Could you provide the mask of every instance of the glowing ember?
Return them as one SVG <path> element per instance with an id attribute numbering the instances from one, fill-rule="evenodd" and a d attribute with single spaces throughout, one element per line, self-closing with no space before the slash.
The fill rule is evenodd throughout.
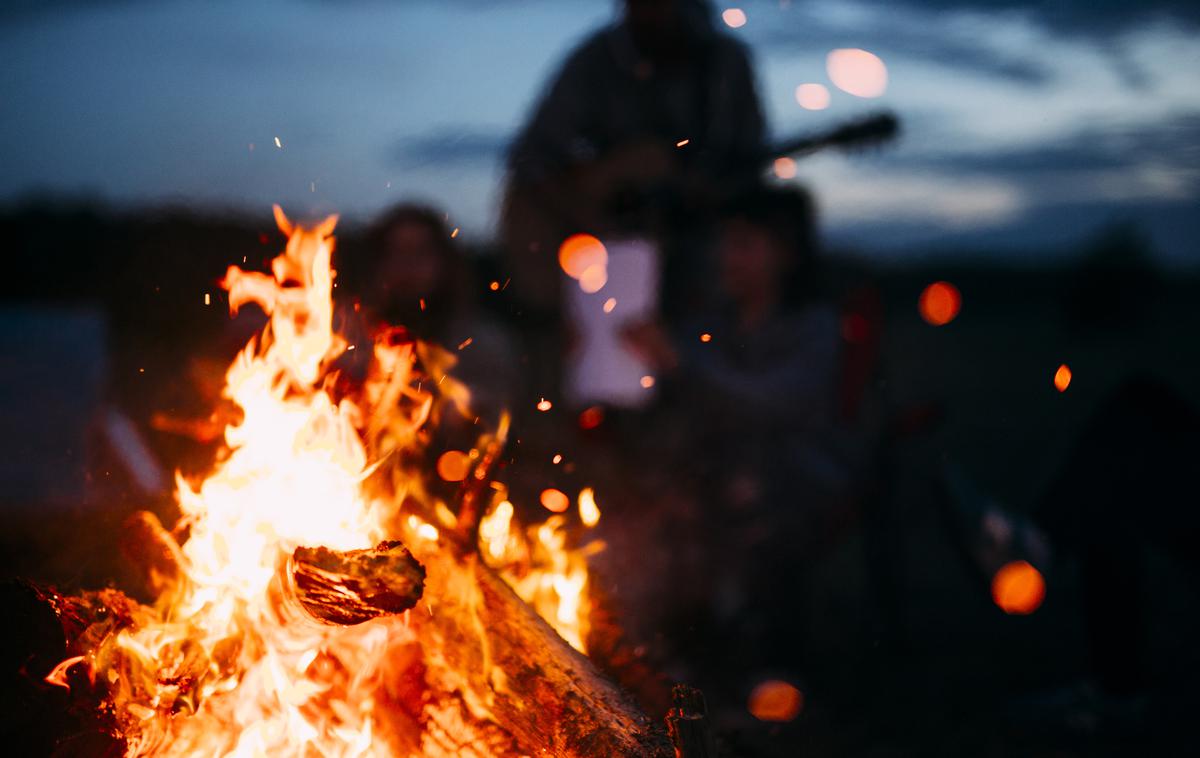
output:
<path id="1" fill-rule="evenodd" d="M 948 324 L 956 318 L 961 308 L 961 296 L 957 288 L 949 282 L 939 281 L 931 284 L 922 291 L 918 303 L 918 307 L 921 317 L 928 323 L 935 326 L 942 326 Z"/>
<path id="2" fill-rule="evenodd" d="M 753 716 L 761 721 L 772 722 L 790 722 L 798 716 L 803 708 L 804 700 L 803 695 L 796 687 L 782 680 L 767 680 L 756 686 L 751 693 L 748 702 L 748 709 Z"/>
<path id="3" fill-rule="evenodd" d="M 570 506 L 570 501 L 566 494 L 559 490 L 552 488 L 544 489 L 540 496 L 540 503 L 548 510 L 555 513 L 562 513 L 568 510 Z"/>
<path id="4" fill-rule="evenodd" d="M 1073 374 L 1070 368 L 1064 363 L 1059 366 L 1054 375 L 1053 382 L 1056 389 L 1060 392 L 1065 392 L 1071 383 Z"/>
<path id="5" fill-rule="evenodd" d="M 1040 607 L 1045 597 L 1045 584 L 1041 573 L 1033 566 L 1025 561 L 1013 561 L 1000 568 L 992 579 L 992 594 L 995 604 L 1006 613 L 1012 615 L 1030 615 Z"/>

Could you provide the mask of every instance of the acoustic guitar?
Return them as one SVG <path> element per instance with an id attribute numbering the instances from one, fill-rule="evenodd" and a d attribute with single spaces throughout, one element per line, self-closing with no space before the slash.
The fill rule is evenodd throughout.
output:
<path id="1" fill-rule="evenodd" d="M 526 309 L 556 315 L 561 308 L 557 254 L 558 245 L 569 235 L 585 231 L 603 237 L 611 232 L 613 218 L 624 217 L 624 235 L 640 225 L 645 236 L 672 225 L 674 220 L 718 206 L 748 188 L 781 157 L 801 158 L 827 149 L 857 150 L 894 141 L 900 131 L 899 119 L 888 111 L 842 123 L 821 133 L 800 135 L 766 148 L 738 178 L 723 178 L 717 187 L 708 182 L 700 199 L 693 190 L 696 176 L 669 163 L 670 147 L 641 142 L 617 148 L 596 162 L 570 171 L 554 180 L 535 185 L 510 180 L 505 193 L 501 219 L 501 236 L 511 273 L 514 294 Z M 630 224 L 630 207 L 641 217 Z"/>

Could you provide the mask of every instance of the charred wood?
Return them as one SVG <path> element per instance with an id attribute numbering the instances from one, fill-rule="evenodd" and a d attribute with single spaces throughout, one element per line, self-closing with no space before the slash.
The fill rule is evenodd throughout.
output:
<path id="1" fill-rule="evenodd" d="M 410 615 L 426 652 L 429 680 L 438 688 L 459 693 L 476 717 L 491 720 L 512 734 L 528 753 L 565 757 L 634 756 L 641 758 L 665 758 L 673 753 L 663 730 L 655 725 L 618 686 L 601 674 L 587 658 L 570 646 L 473 553 L 459 558 L 443 547 L 434 546 L 420 554 L 429 571 L 427 603 Z"/>
<path id="2" fill-rule="evenodd" d="M 310 617 L 325 623 L 349 627 L 382 616 L 399 614 L 413 607 L 422 596 L 425 579 L 425 569 L 400 541 L 385 541 L 370 549 L 339 551 L 323 547 L 298 547 L 287 563 L 288 587 L 300 606 Z"/>
<path id="3" fill-rule="evenodd" d="M 707 708 L 703 693 L 698 689 L 685 685 L 677 685 L 673 690 L 674 705 L 666 716 L 667 727 L 675 750 L 675 758 L 716 758 L 717 754 L 714 741 L 706 720 Z"/>

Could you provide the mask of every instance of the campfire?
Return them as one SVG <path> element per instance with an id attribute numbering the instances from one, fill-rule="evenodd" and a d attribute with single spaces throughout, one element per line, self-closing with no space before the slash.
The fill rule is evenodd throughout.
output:
<path id="1" fill-rule="evenodd" d="M 230 267 L 223 281 L 232 311 L 254 305 L 269 315 L 269 325 L 240 352 L 227 371 L 224 395 L 230 406 L 224 451 L 202 482 L 177 476 L 178 520 L 167 528 L 152 513 L 138 513 L 127 525 L 128 548 L 156 598 L 147 606 L 112 588 L 69 597 L 46 591 L 64 627 L 70 655 L 46 679 L 71 690 L 73 701 L 93 703 L 106 728 L 123 741 L 127 755 L 314 756 L 443 755 L 655 756 L 672 754 L 665 733 L 585 657 L 590 616 L 587 531 L 601 516 L 590 488 L 574 494 L 569 510 L 527 527 L 520 524 L 505 485 L 495 478 L 510 426 L 506 417 L 446 467 L 458 469 L 458 495 L 445 501 L 432 494 L 424 455 L 431 428 L 453 414 L 469 414 L 469 393 L 452 378 L 453 355 L 396 327 L 378 333 L 372 345 L 350 344 L 334 330 L 332 257 L 336 216 L 311 226 L 295 225 L 276 207 L 276 221 L 289 240 L 267 274 Z M 371 350 L 370 372 L 356 381 L 339 367 L 351 350 Z"/>

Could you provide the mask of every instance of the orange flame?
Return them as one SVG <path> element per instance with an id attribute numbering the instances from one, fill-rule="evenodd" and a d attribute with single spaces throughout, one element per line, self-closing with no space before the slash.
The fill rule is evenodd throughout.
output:
<path id="1" fill-rule="evenodd" d="M 448 353 L 385 333 L 376 341 L 370 375 L 357 400 L 333 395 L 332 364 L 348 347 L 333 330 L 333 216 L 311 227 L 294 225 L 277 206 L 274 217 L 289 241 L 268 275 L 230 267 L 224 279 L 232 311 L 253 302 L 271 316 L 268 327 L 242 350 L 228 370 L 224 395 L 240 409 L 241 417 L 225 429 L 226 453 L 204 480 L 195 485 L 177 475 L 179 578 L 135 624 L 104 636 L 91 649 L 56 666 L 47 681 L 67 687 L 67 669 L 86 662 L 92 679 L 103 683 L 130 755 L 271 755 L 371 756 L 393 754 L 378 711 L 397 646 L 418 641 L 402 617 L 387 617 L 348 627 L 319 624 L 287 605 L 279 569 L 298 546 L 323 546 L 343 551 L 367 548 L 398 534 L 410 544 L 436 544 L 442 537 L 437 522 L 452 528 L 456 518 L 442 503 L 428 502 L 429 516 L 397 513 L 404 498 L 427 501 L 420 472 L 401 474 L 392 496 L 368 493 L 363 483 L 382 460 L 420 449 L 419 429 L 436 414 L 435 399 L 451 401 L 465 411 L 466 391 L 444 375 L 454 360 Z M 587 550 L 567 546 L 572 533 L 562 515 L 530 528 L 523 540 L 502 485 L 493 482 L 496 503 L 479 527 L 481 554 L 574 646 L 583 651 L 587 633 Z M 464 480 L 477 453 L 450 452 L 436 466 L 444 480 Z M 600 515 L 593 502 L 583 518 L 592 526 Z"/>

